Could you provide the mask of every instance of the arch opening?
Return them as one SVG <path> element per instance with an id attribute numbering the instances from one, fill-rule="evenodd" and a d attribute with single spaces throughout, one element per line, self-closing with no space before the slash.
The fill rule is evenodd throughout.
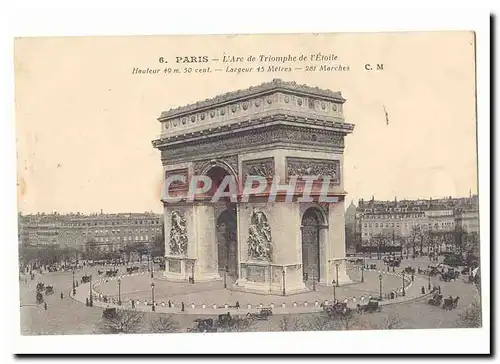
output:
<path id="1" fill-rule="evenodd" d="M 319 277 L 321 276 L 320 251 L 320 232 L 323 220 L 321 212 L 316 207 L 311 207 L 306 210 L 302 217 L 301 226 L 301 236 L 302 258 L 303 277 L 304 281 L 313 281 L 311 280 L 319 281 Z"/>

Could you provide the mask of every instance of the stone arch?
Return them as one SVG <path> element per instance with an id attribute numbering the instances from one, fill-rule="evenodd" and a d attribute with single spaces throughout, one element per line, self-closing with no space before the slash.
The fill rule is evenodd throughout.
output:
<path id="1" fill-rule="evenodd" d="M 328 268 L 327 251 L 328 229 L 328 216 L 323 206 L 316 204 L 306 204 L 300 208 L 301 216 L 301 252 L 303 277 L 305 281 L 311 283 L 312 281 L 319 282 L 325 282 Z"/>
<path id="2" fill-rule="evenodd" d="M 237 178 L 238 174 L 237 173 L 231 165 L 223 160 L 219 159 L 213 159 L 209 161 L 208 161 L 203 164 L 199 170 L 199 174 L 203 175 L 207 175 L 210 169 L 214 168 L 215 167 L 219 167 L 224 169 L 230 174 Z"/>

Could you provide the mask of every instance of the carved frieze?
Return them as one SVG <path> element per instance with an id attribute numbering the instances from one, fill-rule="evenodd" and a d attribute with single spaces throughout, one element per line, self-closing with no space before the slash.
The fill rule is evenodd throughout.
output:
<path id="1" fill-rule="evenodd" d="M 176 210 L 172 212 L 171 217 L 171 224 L 169 246 L 171 255 L 175 255 L 184 256 L 187 254 L 188 238 L 187 231 L 187 224 L 186 220 L 184 216 L 181 212 Z"/>
<path id="2" fill-rule="evenodd" d="M 307 127 L 281 126 L 270 127 L 247 130 L 242 132 L 224 135 L 215 135 L 211 137 L 195 140 L 187 140 L 181 144 L 167 144 L 162 148 L 162 161 L 192 158 L 197 156 L 209 154 L 222 150 L 233 150 L 237 151 L 243 148 L 253 147 L 257 147 L 268 144 L 279 143 L 287 143 L 297 146 L 302 145 L 309 150 L 312 147 L 326 151 L 334 151 L 344 148 L 344 133 L 331 130 L 306 128 Z M 237 172 L 237 157 L 225 157 L 226 158 L 233 158 L 228 162 Z M 196 167 L 202 165 L 209 160 L 203 160 L 196 163 Z"/>
<path id="3" fill-rule="evenodd" d="M 299 179 L 304 176 L 316 176 L 320 178 L 329 177 L 331 183 L 340 183 L 340 162 L 337 160 L 326 160 L 318 159 L 300 158 L 286 157 L 286 173 L 287 179 L 291 177 L 296 177 Z"/>
<path id="4" fill-rule="evenodd" d="M 272 242 L 271 229 L 267 220 L 265 213 L 255 208 L 251 217 L 251 221 L 249 229 L 248 246 L 248 255 L 250 259 L 261 260 L 272 262 Z"/>
<path id="5" fill-rule="evenodd" d="M 242 171 L 245 178 L 249 176 L 259 176 L 269 178 L 273 178 L 275 169 L 274 162 L 274 158 L 270 158 L 266 158 L 253 160 L 244 161 L 242 165 Z"/>

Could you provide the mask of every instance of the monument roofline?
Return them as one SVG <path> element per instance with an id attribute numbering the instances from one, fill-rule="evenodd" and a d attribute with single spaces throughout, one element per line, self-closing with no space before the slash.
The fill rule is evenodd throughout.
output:
<path id="1" fill-rule="evenodd" d="M 296 94 L 308 95 L 335 101 L 342 104 L 346 101 L 342 96 L 340 91 L 333 91 L 317 87 L 313 87 L 306 85 L 300 85 L 293 81 L 289 82 L 278 79 L 274 79 L 270 82 L 266 82 L 256 86 L 252 86 L 248 88 L 222 94 L 215 97 L 184 106 L 168 110 L 169 111 L 163 111 L 158 119 L 161 122 L 171 118 L 192 112 L 212 108 L 219 105 L 238 101 L 258 95 L 272 93 L 281 91 L 284 92 L 290 92 Z"/>

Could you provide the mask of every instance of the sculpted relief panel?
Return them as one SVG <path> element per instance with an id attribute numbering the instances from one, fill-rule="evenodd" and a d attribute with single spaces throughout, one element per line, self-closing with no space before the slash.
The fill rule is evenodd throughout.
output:
<path id="1" fill-rule="evenodd" d="M 249 176 L 259 176 L 267 178 L 273 178 L 275 169 L 274 162 L 274 158 L 270 158 L 266 158 L 246 161 L 244 161 L 242 167 L 243 175 L 245 178 Z"/>
<path id="2" fill-rule="evenodd" d="M 319 159 L 297 158 L 286 157 L 286 171 L 287 179 L 291 177 L 296 177 L 299 179 L 304 176 L 317 176 L 320 178 L 330 177 L 332 183 L 340 183 L 340 162 L 337 160 L 323 160 Z"/>
<path id="3" fill-rule="evenodd" d="M 262 260 L 270 262 L 272 261 L 272 242 L 271 229 L 268 223 L 266 215 L 261 211 L 255 208 L 251 217 L 251 223 L 249 228 L 248 249 L 248 254 L 249 258 L 257 260 Z"/>
<path id="4" fill-rule="evenodd" d="M 169 246 L 170 250 L 170 254 L 174 255 L 185 256 L 187 253 L 188 236 L 187 235 L 187 226 L 186 219 L 180 211 L 173 211 L 171 215 L 171 224 Z"/>

